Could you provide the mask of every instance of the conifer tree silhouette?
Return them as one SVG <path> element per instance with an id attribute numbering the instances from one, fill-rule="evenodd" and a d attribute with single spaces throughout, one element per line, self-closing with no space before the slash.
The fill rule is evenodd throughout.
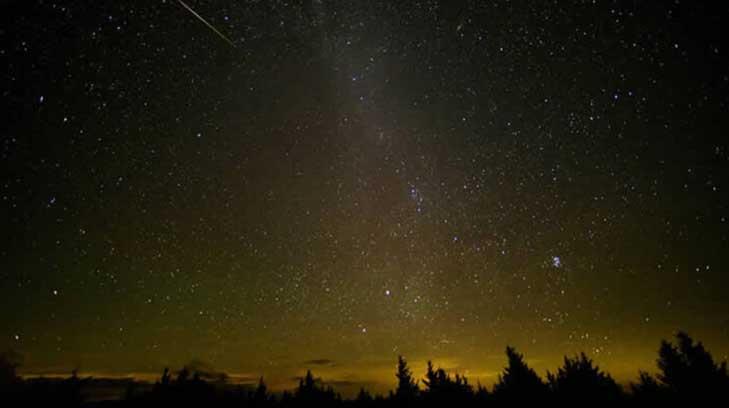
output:
<path id="1" fill-rule="evenodd" d="M 354 401 L 354 406 L 360 408 L 366 408 L 375 406 L 375 401 L 371 394 L 363 387 L 362 387 L 358 393 Z"/>
<path id="2" fill-rule="evenodd" d="M 396 376 L 398 381 L 396 390 L 394 394 L 394 399 L 402 406 L 407 406 L 415 403 L 419 393 L 417 382 L 413 377 L 412 373 L 407 364 L 407 362 L 402 356 L 398 356 L 398 362 Z"/>
<path id="3" fill-rule="evenodd" d="M 190 376 L 190 372 L 187 367 L 183 367 L 178 373 L 176 381 L 177 385 L 183 385 L 188 381 Z"/>
<path id="4" fill-rule="evenodd" d="M 523 355 L 519 354 L 513 347 L 507 346 L 506 351 L 508 361 L 508 365 L 504 370 L 503 374 L 499 375 L 498 381 L 494 386 L 493 393 L 498 401 L 510 401 L 522 403 L 529 402 L 543 402 L 548 393 L 548 389 L 546 385 L 533 369 L 532 369 L 524 362 Z"/>
<path id="5" fill-rule="evenodd" d="M 472 388 L 468 383 L 467 378 L 458 374 L 452 379 L 442 367 L 434 370 L 432 362 L 428 360 L 426 375 L 423 381 L 427 388 L 422 393 L 427 404 L 433 406 L 440 406 L 444 404 L 450 404 L 463 405 L 467 404 L 472 400 L 473 394 Z"/>
<path id="6" fill-rule="evenodd" d="M 171 376 L 169 368 L 165 367 L 161 378 L 159 382 L 160 385 L 164 387 L 170 385 L 171 381 Z"/>
<path id="7" fill-rule="evenodd" d="M 255 407 L 265 407 L 269 405 L 269 397 L 267 387 L 262 376 L 259 379 L 258 384 L 250 399 L 251 405 Z"/>
<path id="8" fill-rule="evenodd" d="M 669 400 L 668 399 L 664 388 L 655 377 L 644 371 L 640 371 L 638 382 L 630 384 L 632 398 L 634 403 L 639 404 L 658 404 L 662 405 Z"/>
<path id="9" fill-rule="evenodd" d="M 661 342 L 657 364 L 660 371 L 657 377 L 658 381 L 671 394 L 683 397 L 718 397 L 722 392 L 725 396 L 729 388 L 729 377 L 727 373 L 726 361 L 719 364 L 715 363 L 710 353 L 706 350 L 701 342 L 694 343 L 693 339 L 685 332 L 680 331 L 676 334 L 677 346 L 665 340 Z"/>
<path id="10" fill-rule="evenodd" d="M 679 332 L 674 343 L 662 340 L 658 354 L 656 375 L 640 372 L 638 382 L 631 385 L 631 393 L 624 393 L 609 374 L 601 370 L 584 353 L 565 358 L 562 366 L 553 373 L 547 373 L 547 384 L 524 362 L 524 356 L 511 347 L 506 348 L 508 363 L 491 393 L 479 384 L 475 391 L 465 376 L 458 374 L 451 375 L 442 368 L 436 368 L 429 360 L 423 380 L 424 388 L 420 389 L 405 359 L 399 355 L 396 374 L 397 386 L 388 398 L 374 397 L 362 387 L 354 400 L 345 400 L 308 370 L 293 393 L 285 390 L 277 399 L 270 393 L 262 377 L 253 390 L 219 380 L 225 375 L 192 364 L 184 367 L 174 377 L 166 367 L 159 379 L 150 390 L 140 383 L 138 387 L 132 382 L 122 382 L 127 389 L 126 397 L 106 405 L 121 407 L 200 406 L 237 406 L 263 408 L 315 407 L 324 408 L 347 407 L 360 408 L 391 407 L 451 407 L 519 406 L 555 403 L 571 406 L 615 406 L 625 404 L 636 406 L 676 405 L 707 406 L 713 401 L 726 402 L 729 385 L 726 362 L 717 363 L 700 342 L 696 342 L 684 332 Z M 64 379 L 35 378 L 26 380 L 17 374 L 17 361 L 7 354 L 0 354 L 0 406 L 83 406 L 86 387 L 96 381 L 91 378 L 80 378 L 76 372 Z"/>
<path id="11" fill-rule="evenodd" d="M 473 397 L 475 407 L 476 406 L 482 406 L 490 401 L 490 394 L 485 386 L 478 383 Z"/>
<path id="12" fill-rule="evenodd" d="M 315 380 L 311 371 L 307 370 L 305 377 L 301 378 L 299 382 L 299 387 L 297 391 L 297 396 L 305 396 L 312 395 L 316 391 L 316 387 Z"/>
<path id="13" fill-rule="evenodd" d="M 601 404 L 619 400 L 621 396 L 621 389 L 611 376 L 601 371 L 583 352 L 573 358 L 564 357 L 564 365 L 558 369 L 556 374 L 548 373 L 548 382 L 551 390 L 558 401 L 572 403 L 586 403 L 590 401 L 597 401 Z"/>
<path id="14" fill-rule="evenodd" d="M 318 406 L 323 407 L 336 405 L 339 401 L 339 397 L 330 386 L 326 388 L 319 386 L 317 381 L 310 370 L 307 370 L 305 377 L 300 379 L 298 388 L 294 396 L 294 398 L 299 405 L 306 406 Z"/>

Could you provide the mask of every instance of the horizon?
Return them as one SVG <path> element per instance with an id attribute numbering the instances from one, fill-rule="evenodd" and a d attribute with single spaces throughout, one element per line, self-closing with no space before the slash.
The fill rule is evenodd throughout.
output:
<path id="1" fill-rule="evenodd" d="M 395 374 L 398 356 L 394 356 L 391 364 L 378 366 L 376 371 L 381 375 L 372 375 L 373 371 L 359 367 L 342 367 L 333 361 L 319 358 L 290 371 L 293 375 L 284 378 L 251 372 L 239 372 L 217 369 L 206 363 L 196 360 L 183 365 L 161 367 L 158 371 L 141 372 L 86 371 L 76 368 L 70 368 L 66 370 L 33 370 L 21 369 L 18 374 L 26 380 L 45 378 L 62 380 L 68 378 L 74 370 L 77 376 L 83 379 L 124 381 L 128 380 L 150 385 L 159 382 L 163 369 L 168 367 L 173 375 L 186 367 L 195 372 L 196 367 L 207 376 L 214 377 L 224 373 L 225 379 L 221 381 L 211 379 L 213 383 L 229 386 L 243 386 L 253 390 L 262 378 L 273 394 L 294 390 L 309 370 L 325 386 L 329 386 L 346 398 L 354 398 L 361 389 L 365 389 L 374 395 L 387 396 L 390 391 L 394 391 L 397 385 Z M 506 355 L 502 353 L 500 365 L 494 371 L 477 372 L 452 361 L 442 365 L 439 360 L 428 359 L 422 360 L 407 360 L 419 385 L 423 385 L 428 361 L 432 361 L 434 367 L 443 369 L 450 375 L 458 374 L 466 377 L 473 386 L 479 385 L 491 389 L 497 381 L 507 363 Z M 600 370 L 610 375 L 620 386 L 629 391 L 629 385 L 638 383 L 640 371 L 652 374 L 658 371 L 656 364 L 658 354 L 651 360 L 652 366 L 642 366 L 636 362 L 631 368 L 626 368 L 622 371 L 610 370 L 610 363 L 606 366 L 600 357 L 586 353 Z M 528 353 L 524 353 L 525 361 L 542 378 L 546 379 L 548 373 L 553 373 L 563 364 L 564 358 L 572 358 L 578 356 L 581 351 L 565 355 L 556 361 L 547 361 L 531 358 Z M 726 355 L 716 355 L 717 363 L 729 361 Z M 356 377 L 357 371 L 364 371 L 371 376 Z M 711 346 L 701 341 L 708 350 L 712 350 Z M 657 340 L 656 351 L 659 343 Z"/>

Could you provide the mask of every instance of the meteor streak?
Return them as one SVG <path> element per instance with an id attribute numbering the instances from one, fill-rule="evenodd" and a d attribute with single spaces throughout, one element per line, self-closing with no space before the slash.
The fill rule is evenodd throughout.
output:
<path id="1" fill-rule="evenodd" d="M 200 15 L 183 1 L 181 0 L 177 0 L 180 4 L 208 27 L 222 39 L 230 45 L 235 48 L 234 43 Z"/>

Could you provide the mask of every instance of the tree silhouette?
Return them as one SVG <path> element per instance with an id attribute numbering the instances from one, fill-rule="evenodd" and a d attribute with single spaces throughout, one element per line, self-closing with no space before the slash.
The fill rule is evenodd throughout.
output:
<path id="1" fill-rule="evenodd" d="M 406 361 L 402 356 L 398 356 L 398 361 L 396 377 L 398 381 L 394 397 L 400 405 L 408 405 L 414 403 L 418 396 L 419 392 L 417 381 L 413 378 L 412 373 L 408 366 Z"/>
<path id="2" fill-rule="evenodd" d="M 299 386 L 294 396 L 295 402 L 303 406 L 333 406 L 337 404 L 339 400 L 339 396 L 334 391 L 331 387 L 323 388 L 325 387 L 319 385 L 319 381 L 315 379 L 311 371 L 307 370 L 305 377 L 300 379 Z"/>
<path id="3" fill-rule="evenodd" d="M 163 372 L 161 379 L 159 380 L 159 384 L 164 387 L 170 385 L 171 381 L 171 376 L 169 368 L 166 367 Z"/>
<path id="4" fill-rule="evenodd" d="M 20 365 L 21 357 L 18 353 L 11 351 L 0 353 L 0 388 L 10 387 L 16 385 L 20 381 L 20 377 L 17 374 L 17 370 Z"/>
<path id="5" fill-rule="evenodd" d="M 264 407 L 268 406 L 270 401 L 270 397 L 268 393 L 267 387 L 262 376 L 261 378 L 260 376 L 258 384 L 255 390 L 250 398 L 251 405 L 255 407 Z"/>
<path id="6" fill-rule="evenodd" d="M 375 407 L 375 400 L 369 392 L 365 388 L 361 388 L 355 399 L 353 404 L 355 407 L 362 408 Z"/>
<path id="7" fill-rule="evenodd" d="M 475 407 L 476 406 L 482 406 L 490 401 L 490 395 L 486 387 L 478 383 L 473 397 Z"/>
<path id="8" fill-rule="evenodd" d="M 689 399 L 706 398 L 712 399 L 726 393 L 729 388 L 729 378 L 725 361 L 720 364 L 715 363 L 710 353 L 706 350 L 701 342 L 694 343 L 693 339 L 685 332 L 679 331 L 676 335 L 677 344 L 675 345 L 665 340 L 661 341 L 657 363 L 659 370 L 656 381 L 648 380 L 648 374 L 641 375 L 641 384 L 637 387 L 639 392 L 648 393 L 652 387 L 654 393 L 666 392 L 673 398 Z"/>
<path id="9" fill-rule="evenodd" d="M 426 375 L 424 381 L 426 388 L 423 393 L 426 401 L 429 405 L 438 406 L 445 404 L 463 405 L 468 403 L 472 400 L 473 394 L 473 390 L 466 377 L 456 374 L 453 380 L 441 367 L 434 371 L 432 361 L 428 361 Z"/>
<path id="10" fill-rule="evenodd" d="M 305 377 L 301 378 L 299 382 L 299 387 L 297 391 L 297 395 L 301 396 L 306 395 L 313 394 L 317 389 L 315 380 L 311 371 L 307 370 Z"/>
<path id="11" fill-rule="evenodd" d="M 190 376 L 190 372 L 187 367 L 183 367 L 178 373 L 176 381 L 177 385 L 183 385 L 188 381 Z"/>
<path id="12" fill-rule="evenodd" d="M 22 386 L 24 385 L 21 378 L 17 375 L 17 370 L 20 365 L 20 355 L 12 351 L 0 352 L 0 405 L 7 406 L 20 406 L 19 402 L 22 401 Z"/>
<path id="13" fill-rule="evenodd" d="M 83 402 L 82 393 L 81 395 L 82 380 L 78 376 L 78 370 L 74 369 L 71 376 L 63 381 L 60 390 L 60 396 L 62 401 L 66 404 L 70 406 L 75 406 L 79 405 Z"/>
<path id="14" fill-rule="evenodd" d="M 631 383 L 630 385 L 632 397 L 636 404 L 662 404 L 669 401 L 664 388 L 655 377 L 644 371 L 639 371 L 639 379 L 637 383 Z"/>
<path id="15" fill-rule="evenodd" d="M 603 403 L 614 402 L 620 399 L 621 389 L 611 376 L 601 371 L 583 352 L 573 358 L 564 357 L 564 365 L 558 369 L 556 374 L 548 373 L 548 381 L 551 390 L 559 401 L 574 403 L 585 403 L 591 401 L 599 401 Z"/>
<path id="16" fill-rule="evenodd" d="M 508 363 L 491 393 L 479 384 L 475 390 L 464 375 L 452 375 L 428 362 L 421 391 L 405 359 L 399 355 L 396 375 L 398 387 L 385 398 L 379 396 L 375 398 L 363 387 L 353 400 L 343 400 L 338 394 L 309 371 L 301 378 L 295 392 L 285 391 L 276 397 L 270 393 L 262 377 L 254 389 L 220 380 L 227 377 L 203 364 L 185 366 L 174 376 L 167 367 L 157 382 L 150 389 L 140 383 L 124 382 L 117 384 L 127 387 L 126 397 L 115 402 L 91 405 L 127 407 L 192 406 L 233 406 L 262 408 L 331 407 L 373 408 L 380 407 L 477 407 L 559 403 L 563 405 L 612 406 L 623 404 L 638 406 L 676 405 L 703 406 L 715 401 L 726 401 L 729 384 L 726 362 L 717 364 L 701 342 L 694 342 L 685 332 L 678 332 L 675 344 L 661 341 L 657 362 L 659 371 L 655 376 L 641 371 L 638 381 L 631 385 L 629 394 L 623 392 L 610 375 L 600 369 L 584 353 L 565 358 L 562 366 L 553 373 L 547 373 L 547 384 L 526 363 L 523 356 L 510 346 L 506 348 Z M 22 379 L 17 372 L 19 356 L 4 352 L 0 357 L 0 406 L 87 406 L 82 397 L 95 380 L 91 378 L 80 378 L 75 371 L 66 379 L 44 378 Z M 109 380 L 102 380 L 96 386 L 108 386 Z"/>
<path id="17" fill-rule="evenodd" d="M 506 351 L 508 361 L 508 365 L 504 370 L 503 374 L 499 375 L 498 382 L 494 385 L 493 394 L 500 401 L 508 400 L 522 403 L 527 402 L 542 402 L 544 398 L 548 395 L 548 388 L 534 370 L 529 367 L 524 361 L 523 356 L 512 347 L 507 346 Z"/>

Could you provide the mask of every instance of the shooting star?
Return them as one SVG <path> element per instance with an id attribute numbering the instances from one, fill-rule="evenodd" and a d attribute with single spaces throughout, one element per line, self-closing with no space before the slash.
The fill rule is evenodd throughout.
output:
<path id="1" fill-rule="evenodd" d="M 194 10 L 183 1 L 182 0 L 178 0 L 179 4 L 190 12 L 198 19 L 202 22 L 221 38 L 223 40 L 228 43 L 231 47 L 235 48 L 235 44 L 227 37 L 218 30 Z"/>

